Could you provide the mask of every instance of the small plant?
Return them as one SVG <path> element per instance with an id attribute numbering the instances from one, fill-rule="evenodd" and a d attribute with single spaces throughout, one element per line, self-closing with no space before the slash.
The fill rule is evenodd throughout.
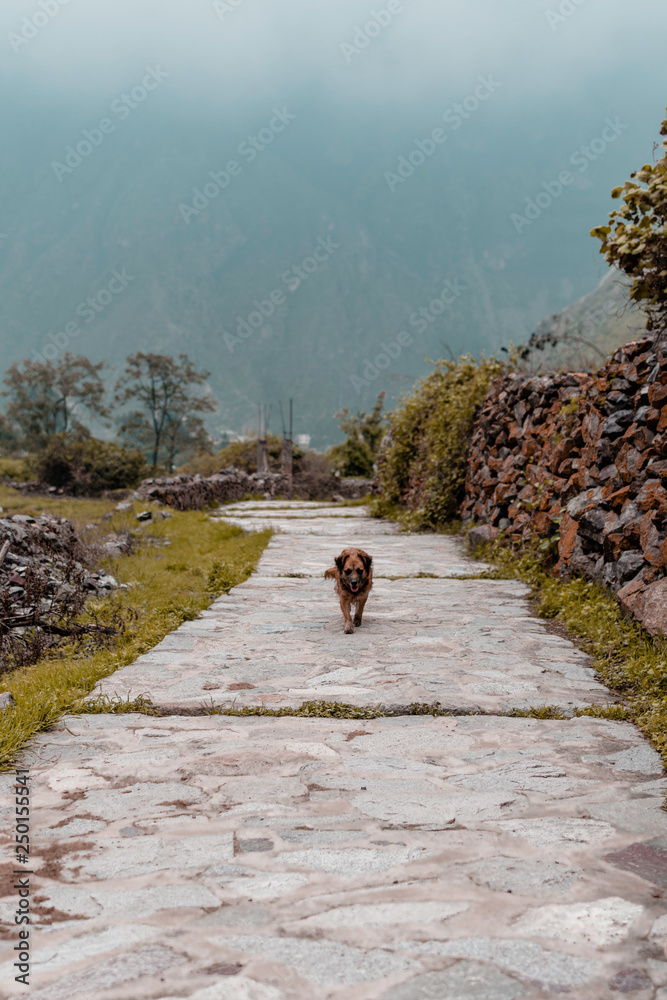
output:
<path id="1" fill-rule="evenodd" d="M 71 713 L 76 715 L 93 714 L 130 714 L 135 713 L 155 716 L 159 716 L 163 714 L 161 710 L 154 707 L 151 701 L 146 696 L 141 695 L 133 699 L 129 695 L 124 699 L 119 696 L 112 697 L 106 696 L 99 696 L 94 699 L 86 699 L 71 708 Z"/>
<path id="2" fill-rule="evenodd" d="M 214 560 L 208 574 L 206 586 L 207 593 L 214 597 L 227 593 L 242 579 L 253 571 L 251 563 L 243 564 L 231 564 L 226 560 Z"/>

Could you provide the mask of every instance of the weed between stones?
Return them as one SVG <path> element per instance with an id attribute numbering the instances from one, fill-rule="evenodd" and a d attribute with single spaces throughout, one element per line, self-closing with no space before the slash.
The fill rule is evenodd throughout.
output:
<path id="1" fill-rule="evenodd" d="M 213 703 L 190 709 L 162 709 L 143 696 L 133 699 L 128 699 L 102 697 L 84 702 L 71 714 L 141 714 L 166 718 L 178 716 L 273 717 L 290 717 L 356 719 L 370 719 L 409 716 L 454 717 L 468 717 L 479 716 L 547 719 L 568 719 L 585 716 L 623 721 L 631 719 L 631 711 L 622 705 L 593 706 L 568 712 L 559 706 L 543 706 L 494 712 L 477 709 L 450 709 L 442 706 L 440 702 L 428 703 L 416 703 L 383 711 L 381 707 L 362 707 L 344 703 L 319 701 L 305 702 L 297 707 L 287 706 L 275 709 L 258 706 L 248 706 L 241 708 L 217 706 Z"/>

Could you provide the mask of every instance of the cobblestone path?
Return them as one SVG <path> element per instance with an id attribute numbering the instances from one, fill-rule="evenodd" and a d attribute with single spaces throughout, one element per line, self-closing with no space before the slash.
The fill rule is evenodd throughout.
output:
<path id="1" fill-rule="evenodd" d="M 641 1000 L 667 1000 L 666 919 L 663 894 L 667 879 L 667 815 L 662 809 L 665 781 L 659 757 L 631 725 L 589 718 L 554 721 L 507 717 L 508 710 L 546 703 L 566 708 L 612 701 L 580 651 L 533 616 L 521 583 L 474 578 L 480 569 L 449 536 L 398 534 L 391 525 L 368 519 L 362 509 L 309 504 L 245 503 L 217 514 L 248 528 L 270 525 L 277 530 L 254 575 L 144 656 L 97 686 L 104 694 L 145 695 L 170 714 L 160 718 L 135 715 L 72 717 L 40 739 L 24 761 L 32 767 L 35 912 L 31 990 L 13 985 L 14 898 L 3 899 L 2 996 L 47 1000 L 328 1000 L 530 1000 L 568 993 L 577 1000 L 610 1000 L 624 993 Z M 376 579 L 361 630 L 347 637 L 332 586 L 321 577 L 335 553 L 354 544 L 373 554 Z M 204 704 L 279 707 L 317 700 L 336 701 L 396 713 L 372 720 L 192 715 Z M 410 704 L 437 701 L 460 714 L 445 717 L 408 715 Z M 7 802 L 12 777 L 0 777 Z"/>

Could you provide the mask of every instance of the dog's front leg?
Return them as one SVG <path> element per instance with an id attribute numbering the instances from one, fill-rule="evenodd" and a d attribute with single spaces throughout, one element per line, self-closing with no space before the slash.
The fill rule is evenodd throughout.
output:
<path id="1" fill-rule="evenodd" d="M 345 625 L 344 630 L 346 634 L 354 634 L 354 628 L 350 613 L 350 605 L 345 595 L 341 594 L 340 599 L 340 604 L 344 619 Z"/>
<path id="2" fill-rule="evenodd" d="M 354 624 L 356 627 L 361 626 L 363 614 L 366 602 L 368 598 L 368 594 L 367 594 L 357 600 L 356 608 L 356 612 L 354 620 Z"/>

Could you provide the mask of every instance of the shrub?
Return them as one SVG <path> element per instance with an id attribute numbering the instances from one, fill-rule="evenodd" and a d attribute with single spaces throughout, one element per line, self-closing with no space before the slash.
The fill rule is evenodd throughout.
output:
<path id="1" fill-rule="evenodd" d="M 347 440 L 328 449 L 327 456 L 332 468 L 338 475 L 346 477 L 362 477 L 369 478 L 374 475 L 374 467 L 381 441 L 386 430 L 386 420 L 383 414 L 385 392 L 381 392 L 378 396 L 371 414 L 361 411 L 354 415 L 346 408 L 335 415 L 341 428 L 347 436 Z"/>
<path id="2" fill-rule="evenodd" d="M 609 215 L 609 224 L 594 228 L 590 234 L 601 241 L 600 250 L 610 265 L 614 265 L 633 279 L 629 298 L 644 307 L 649 315 L 648 329 L 663 329 L 667 319 L 667 193 L 667 137 L 660 146 L 664 154 L 653 164 L 649 163 L 631 174 L 632 179 L 612 190 L 612 198 L 622 200 L 623 204 Z M 660 135 L 667 136 L 667 118 L 662 123 Z"/>
<path id="3" fill-rule="evenodd" d="M 457 362 L 439 361 L 432 373 L 418 382 L 411 395 L 404 398 L 390 417 L 389 439 L 381 451 L 378 462 L 380 495 L 374 506 L 376 514 L 387 514 L 398 506 L 402 512 L 401 518 L 414 528 L 440 528 L 457 516 L 464 492 L 468 443 L 475 414 L 484 399 L 491 380 L 503 370 L 502 363 L 493 358 L 476 361 L 468 354 Z"/>
<path id="4" fill-rule="evenodd" d="M 52 437 L 46 448 L 34 461 L 34 470 L 36 478 L 48 485 L 55 487 L 75 496 L 95 496 L 106 490 L 133 488 L 149 473 L 143 456 L 140 452 L 131 450 L 112 442 L 102 441 L 91 437 L 75 438 L 61 434 Z"/>
<path id="5" fill-rule="evenodd" d="M 375 456 L 366 442 L 358 438 L 350 437 L 344 442 L 330 448 L 327 454 L 333 470 L 343 477 L 356 477 L 369 478 L 373 476 Z"/>

